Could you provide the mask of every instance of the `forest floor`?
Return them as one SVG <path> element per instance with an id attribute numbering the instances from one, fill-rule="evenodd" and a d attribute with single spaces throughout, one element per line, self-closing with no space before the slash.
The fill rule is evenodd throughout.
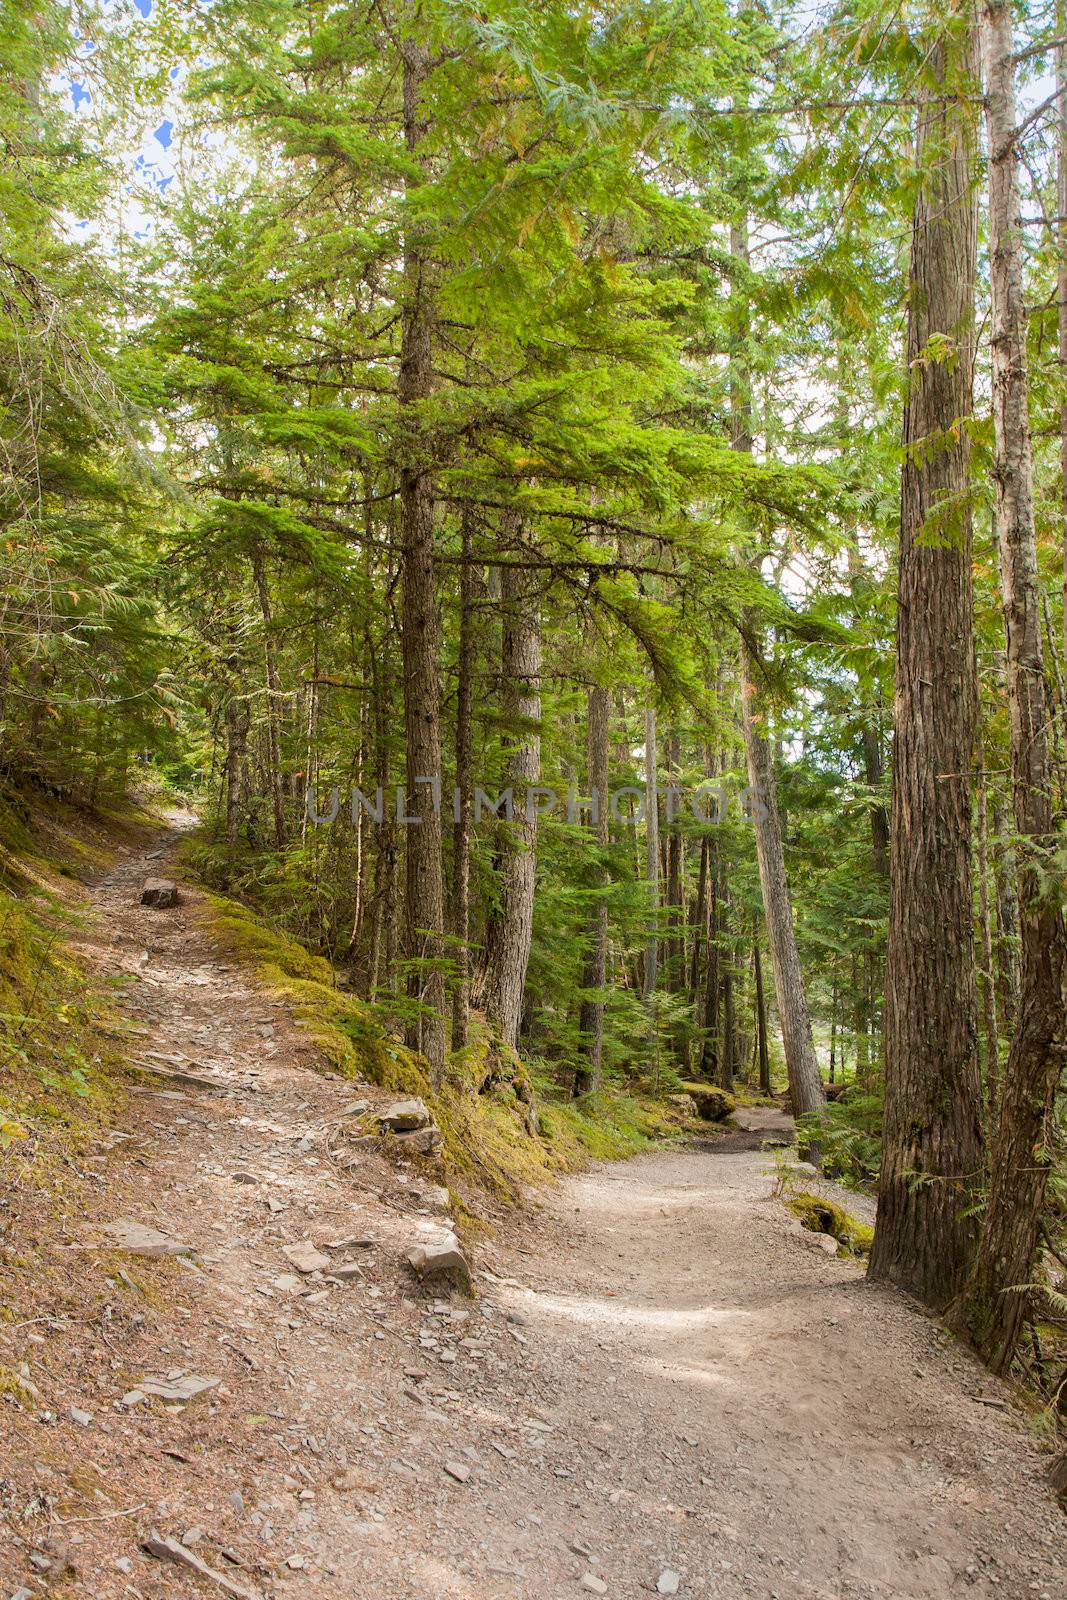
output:
<path id="1" fill-rule="evenodd" d="M 38 1239 L 28 1305 L 0 1330 L 0 1363 L 31 1376 L 36 1401 L 5 1406 L 0 1462 L 0 1599 L 69 1595 L 104 1600 L 218 1593 L 337 1600 L 559 1600 L 593 1594 L 628 1600 L 652 1593 L 789 1600 L 974 1595 L 1063 1600 L 1064 1525 L 1012 1397 L 899 1296 L 867 1286 L 858 1265 L 829 1256 L 775 1198 L 770 1156 L 737 1144 L 652 1153 L 544 1188 L 474 1247 L 478 1296 L 472 1301 L 425 1297 L 403 1257 L 442 1214 L 433 1182 L 368 1145 L 350 1170 L 339 1170 L 326 1142 L 355 1093 L 382 1102 L 387 1095 L 316 1071 L 313 1047 L 280 1005 L 216 947 L 195 889 L 169 912 L 139 906 L 142 879 L 170 870 L 174 835 L 128 850 L 89 893 L 96 916 L 81 952 L 117 985 L 143 1060 L 215 1081 L 133 1089 L 114 1147 L 87 1163 L 97 1201 Z M 150 1261 L 110 1249 L 107 1227 L 117 1221 L 145 1224 L 193 1248 L 192 1258 Z M 344 1281 L 294 1271 L 286 1246 L 354 1241 L 330 1257 L 351 1269 Z M 152 1531 L 187 1548 L 230 1588 L 143 1550 Z M 188 1377 L 220 1380 L 196 1398 L 138 1400 L 146 1375 L 180 1385 Z"/>

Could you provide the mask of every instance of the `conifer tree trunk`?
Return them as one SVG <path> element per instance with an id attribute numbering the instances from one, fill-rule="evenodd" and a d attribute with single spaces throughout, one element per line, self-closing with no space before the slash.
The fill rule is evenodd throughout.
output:
<path id="1" fill-rule="evenodd" d="M 439 659 L 439 624 L 434 556 L 434 503 L 432 481 L 424 455 L 426 437 L 416 410 L 432 391 L 433 305 L 429 263 L 417 223 L 411 222 L 404 240 L 404 289 L 398 400 L 407 421 L 406 451 L 400 474 L 402 626 L 406 760 L 407 814 L 417 819 L 406 827 L 405 939 L 408 958 L 416 961 L 408 991 L 421 1005 L 407 1033 L 408 1043 L 425 1054 L 434 1083 L 443 1076 L 445 1054 L 443 953 L 444 897 L 440 802 L 441 757 Z M 427 69 L 426 50 L 410 35 L 402 44 L 403 112 L 406 149 L 416 160 L 425 130 L 419 95 Z M 418 186 L 415 177 L 410 177 L 409 191 Z"/>
<path id="2" fill-rule="evenodd" d="M 754 923 L 753 942 L 753 960 L 759 1079 L 759 1086 L 762 1093 L 768 1096 L 772 1090 L 768 1043 L 766 1004 L 764 993 L 761 953 L 757 928 Z"/>
<path id="3" fill-rule="evenodd" d="M 1059 378 L 1062 392 L 1060 415 L 1060 445 L 1063 595 L 1063 680 L 1067 683 L 1067 43 L 1061 43 L 1056 50 L 1057 89 L 1059 94 L 1058 115 L 1057 184 L 1057 289 Z M 1067 4 L 1059 0 L 1056 9 L 1057 35 L 1062 40 L 1067 39 Z"/>
<path id="4" fill-rule="evenodd" d="M 755 833 L 760 880 L 793 1112 L 798 1116 L 816 1111 L 825 1103 L 793 923 L 791 898 L 785 866 L 781 817 L 776 793 L 770 743 L 763 730 L 755 683 L 757 665 L 746 637 L 741 640 L 741 709 L 748 778 L 753 797 L 752 822 Z M 750 330 L 747 304 L 741 319 L 741 351 L 733 363 L 731 387 L 731 448 L 752 454 L 751 395 L 747 346 Z M 730 253 L 747 267 L 750 259 L 747 215 L 731 226 Z M 725 1081 L 733 1049 L 730 1026 L 727 1020 L 723 1075 Z M 723 999 L 732 1003 L 732 978 L 728 969 Z M 748 627 L 758 627 L 757 618 L 749 615 Z"/>
<path id="5" fill-rule="evenodd" d="M 729 914 L 730 904 L 728 890 L 720 900 L 723 933 L 726 941 L 725 953 L 721 965 L 721 976 L 723 1011 L 723 1035 L 718 1084 L 728 1092 L 732 1092 L 734 1084 L 736 1040 L 736 1028 L 734 982 L 734 954 L 730 937 Z"/>
<path id="6" fill-rule="evenodd" d="M 540 774 L 540 712 L 541 634 L 536 578 L 509 564 L 501 573 L 501 601 L 503 613 L 502 666 L 502 695 L 505 720 L 514 732 L 505 778 L 514 791 L 514 822 L 501 828 L 501 908 L 488 933 L 484 999 L 485 1012 L 506 1043 L 514 1047 L 518 1041 L 532 935 L 536 871 L 536 818 L 527 809 L 527 791 L 537 784 Z"/>
<path id="7" fill-rule="evenodd" d="M 721 969 L 719 938 L 721 929 L 720 908 L 720 870 L 718 845 L 713 845 L 711 859 L 708 906 L 707 943 L 702 1025 L 703 1038 L 699 1068 L 701 1075 L 712 1081 L 717 1081 L 719 1057 L 719 1021 L 721 990 Z"/>
<path id="8" fill-rule="evenodd" d="M 671 993 L 680 993 L 684 985 L 685 954 L 684 937 L 684 914 L 682 900 L 682 837 L 677 818 L 670 819 L 670 795 L 668 791 L 668 807 L 666 845 L 666 899 L 668 934 L 666 942 L 666 982 Z M 679 784 L 680 739 L 677 733 L 671 733 L 667 740 L 666 761 L 670 782 L 669 789 L 677 789 Z"/>
<path id="9" fill-rule="evenodd" d="M 266 718 L 268 741 L 268 779 L 272 802 L 275 842 L 279 849 L 284 848 L 286 837 L 283 779 L 281 767 L 281 744 L 278 721 L 279 699 L 279 686 L 270 596 L 262 553 L 258 546 L 253 553 L 253 571 L 263 626 L 266 697 Z"/>
<path id="10" fill-rule="evenodd" d="M 241 792 L 250 715 L 248 705 L 232 696 L 226 707 L 226 722 L 227 740 L 225 764 L 226 786 L 226 836 L 228 847 L 236 847 L 239 826 Z"/>
<path id="11" fill-rule="evenodd" d="M 917 122 L 916 166 L 923 180 L 915 200 L 909 282 L 907 368 L 911 381 L 904 416 L 899 577 L 891 896 L 886 987 L 886 1110 L 877 1225 L 870 1263 L 871 1278 L 896 1283 L 936 1310 L 944 1307 L 959 1287 L 974 1246 L 977 1223 L 963 1212 L 981 1167 L 981 1089 L 978 1063 L 971 864 L 971 779 L 976 713 L 967 427 L 972 401 L 977 220 L 974 187 L 976 140 L 973 111 L 958 96 L 976 74 L 975 40 L 966 13 L 958 12 L 928 52 Z M 926 355 L 931 341 L 954 350 L 953 360 Z M 922 539 L 932 523 L 936 539 Z"/>
<path id="12" fill-rule="evenodd" d="M 998 1025 L 1001 1037 L 1011 1040 L 1018 1015 L 1019 987 L 1019 913 L 1014 849 L 1002 848 L 996 851 L 994 877 L 996 892 L 996 917 L 997 999 Z M 994 810 L 994 836 L 1001 841 L 1007 837 L 1010 826 L 1008 808 L 999 802 Z"/>
<path id="13" fill-rule="evenodd" d="M 1061 1077 L 1065 1034 L 1064 985 L 1067 936 L 1056 898 L 1041 890 L 1046 857 L 1055 844 L 1048 733 L 1049 701 L 1042 654 L 1029 418 L 1026 331 L 1017 164 L 1015 88 L 1011 7 L 1004 0 L 989 0 L 981 14 L 989 161 L 989 239 L 992 264 L 992 316 L 994 468 L 1006 632 L 1013 800 L 1016 829 L 1022 840 L 1020 867 L 1021 974 L 1019 1012 L 1005 1073 L 998 1127 L 990 1161 L 990 1182 L 979 1247 L 964 1289 L 952 1313 L 952 1324 L 967 1335 L 994 1371 L 1003 1372 L 1011 1361 L 1028 1301 L 1018 1287 L 1029 1281 L 1037 1245 L 1052 1155 L 1054 1101 Z"/>
<path id="14" fill-rule="evenodd" d="M 652 919 L 652 931 L 645 949 L 643 980 L 643 995 L 647 1002 L 655 992 L 658 970 L 659 858 L 658 805 L 658 760 L 656 710 L 653 706 L 645 709 L 646 867 L 650 915 Z"/>
<path id="15" fill-rule="evenodd" d="M 598 846 L 603 850 L 609 842 L 609 753 L 610 697 L 607 688 L 595 684 L 588 695 L 587 767 L 590 795 L 596 797 L 593 826 Z M 604 1002 L 602 998 L 586 997 L 580 1008 L 580 1029 L 584 1040 L 583 1049 L 584 1059 L 575 1076 L 575 1095 L 599 1091 L 602 1079 Z M 583 988 L 602 992 L 607 982 L 608 908 L 603 893 L 607 880 L 603 867 L 596 872 L 601 891 L 591 928 L 591 942 L 583 979 Z"/>
<path id="16" fill-rule="evenodd" d="M 873 865 L 878 876 L 886 880 L 889 875 L 889 820 L 886 807 L 880 800 L 872 797 L 869 810 Z M 869 789 L 875 790 L 882 780 L 884 772 L 884 758 L 881 736 L 878 728 L 865 712 L 861 732 L 865 781 Z M 858 615 L 858 603 L 867 580 L 862 557 L 857 541 L 854 537 L 849 544 L 847 554 L 850 593 L 852 598 L 854 615 Z M 849 422 L 843 384 L 840 397 L 845 411 L 840 421 L 842 437 L 846 436 Z"/>
<path id="17" fill-rule="evenodd" d="M 992 1127 L 999 1096 L 999 1034 L 996 1011 L 996 996 L 993 960 L 992 925 L 989 889 L 988 805 L 987 783 L 984 772 L 979 776 L 978 795 L 978 853 L 982 1015 L 985 1052 L 985 1094 L 988 1124 Z"/>
<path id="18" fill-rule="evenodd" d="M 702 942 L 706 934 L 706 903 L 709 848 L 706 836 L 701 841 L 697 891 L 692 922 L 693 930 L 689 982 L 689 1000 L 695 1014 L 698 1005 L 700 992 L 700 957 Z"/>
<path id="19" fill-rule="evenodd" d="M 475 660 L 474 617 L 474 576 L 471 547 L 471 512 L 464 507 L 461 529 L 460 599 L 456 725 L 456 788 L 458 792 L 458 814 L 454 819 L 453 842 L 452 931 L 456 943 L 454 953 L 456 972 L 453 1002 L 451 1047 L 454 1051 L 465 1048 L 468 1040 L 470 988 L 470 839 L 473 781 L 472 735 L 473 680 Z"/>
<path id="20" fill-rule="evenodd" d="M 747 643 L 742 644 L 742 715 L 748 777 L 753 799 L 752 815 L 764 909 L 793 1113 L 798 1116 L 818 1111 L 825 1102 L 795 934 L 769 739 L 761 732 L 754 677 L 757 667 Z"/>

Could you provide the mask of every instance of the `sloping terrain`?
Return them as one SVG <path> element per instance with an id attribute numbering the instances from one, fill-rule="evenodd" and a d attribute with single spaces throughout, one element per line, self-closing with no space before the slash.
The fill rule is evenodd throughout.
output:
<path id="1" fill-rule="evenodd" d="M 118 985 L 132 1058 L 173 1075 L 135 1088 L 122 1123 L 84 1163 L 84 1191 L 98 1200 L 37 1237 L 23 1216 L 20 1236 L 35 1249 L 7 1276 L 19 1299 L 0 1336 L 5 1381 L 0 1593 L 110 1600 L 217 1593 L 372 1600 L 561 1600 L 569 1594 L 798 1597 L 1062 1596 L 1062 1520 L 1040 1480 L 1040 1463 L 1001 1391 L 898 1297 L 867 1288 L 855 1264 L 831 1257 L 773 1198 L 766 1154 L 730 1147 L 655 1153 L 568 1179 L 475 1246 L 477 1298 L 437 1296 L 417 1283 L 405 1253 L 441 1227 L 449 1205 L 432 1161 L 349 1136 L 356 1097 L 381 1107 L 391 1096 L 324 1072 L 308 1032 L 216 944 L 196 890 L 169 911 L 139 905 L 143 878 L 171 868 L 170 840 L 126 852 L 90 893 L 97 917 L 81 953 Z M 145 1240 L 114 1228 L 155 1229 L 163 1258 L 115 1247 Z M 215 1577 L 174 1564 L 183 1548 Z"/>

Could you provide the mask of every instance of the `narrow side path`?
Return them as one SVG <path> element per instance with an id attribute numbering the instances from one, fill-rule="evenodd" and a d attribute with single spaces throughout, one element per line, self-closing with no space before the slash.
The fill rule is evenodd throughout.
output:
<path id="1" fill-rule="evenodd" d="M 481 1248 L 477 1302 L 426 1299 L 404 1263 L 405 1250 L 442 1215 L 434 1170 L 417 1159 L 400 1167 L 367 1145 L 342 1169 L 329 1142 L 353 1096 L 387 1097 L 316 1071 L 315 1050 L 287 1014 L 215 948 L 194 890 L 170 912 L 139 907 L 142 878 L 171 871 L 171 836 L 149 852 L 129 852 L 92 893 L 100 919 L 85 952 L 120 984 L 145 1060 L 214 1079 L 217 1092 L 190 1086 L 137 1089 L 131 1097 L 126 1175 L 56 1248 L 102 1247 L 115 1220 L 149 1226 L 194 1248 L 192 1261 L 173 1263 L 166 1302 L 142 1297 L 136 1258 L 116 1256 L 115 1303 L 94 1323 L 39 1332 L 35 1358 L 50 1364 L 60 1438 L 92 1464 L 102 1514 L 65 1529 L 80 1597 L 139 1600 L 211 1592 L 213 1585 L 143 1552 L 152 1530 L 185 1546 L 248 1595 L 345 1600 L 565 1600 L 593 1593 L 628 1600 L 655 1593 L 790 1600 L 976 1595 L 1063 1600 L 1063 1519 L 1046 1492 L 1020 1422 L 974 1398 L 990 1389 L 979 1370 L 895 1296 L 867 1289 L 856 1267 L 829 1258 L 772 1197 L 763 1153 L 664 1152 L 591 1172 L 558 1186 Z M 136 1398 L 144 1378 L 218 1380 L 196 1398 Z M 310 1244 L 321 1256 L 315 1271 L 295 1268 L 292 1253 Z M 21 1569 L 4 1577 L 40 1596 L 46 1587 Z M 67 1421 L 68 1403 L 89 1421 Z"/>

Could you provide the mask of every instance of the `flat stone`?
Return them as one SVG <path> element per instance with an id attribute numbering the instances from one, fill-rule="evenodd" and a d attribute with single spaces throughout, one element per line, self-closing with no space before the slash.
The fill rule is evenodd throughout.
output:
<path id="1" fill-rule="evenodd" d="M 69 1416 L 73 1422 L 82 1427 L 88 1427 L 92 1421 L 92 1415 L 76 1407 L 72 1406 L 69 1410 Z"/>
<path id="2" fill-rule="evenodd" d="M 426 1128 L 432 1123 L 429 1111 L 421 1097 L 393 1103 L 378 1114 L 378 1120 L 383 1127 L 399 1132 Z"/>
<path id="3" fill-rule="evenodd" d="M 679 1574 L 671 1569 L 664 1569 L 659 1575 L 656 1586 L 658 1595 L 673 1596 L 677 1594 L 679 1589 L 681 1580 Z"/>
<path id="4" fill-rule="evenodd" d="M 123 1220 L 105 1226 L 105 1231 L 117 1249 L 133 1254 L 152 1257 L 182 1256 L 194 1253 L 193 1247 L 149 1226 L 130 1221 Z"/>
<path id="5" fill-rule="evenodd" d="M 157 909 L 169 909 L 180 902 L 176 883 L 172 880 L 160 878 L 147 878 L 143 885 L 140 903 Z"/>
<path id="6" fill-rule="evenodd" d="M 329 1268 L 330 1258 L 321 1252 L 309 1240 L 295 1244 L 285 1246 L 283 1252 L 287 1258 L 299 1272 L 306 1275 Z"/>
<path id="7" fill-rule="evenodd" d="M 339 1114 L 343 1117 L 358 1117 L 364 1115 L 371 1110 L 371 1101 L 364 1099 L 359 1099 L 345 1106 Z"/>
<path id="8" fill-rule="evenodd" d="M 464 1464 L 456 1461 L 446 1461 L 444 1465 L 444 1471 L 457 1482 L 466 1483 L 470 1477 L 471 1469 Z"/>
<path id="9" fill-rule="evenodd" d="M 142 1394 L 158 1398 L 171 1403 L 185 1403 L 217 1387 L 222 1380 L 218 1377 L 202 1377 L 194 1375 L 188 1375 L 179 1379 L 147 1378 L 141 1381 L 139 1387 Z"/>
<path id="10" fill-rule="evenodd" d="M 598 1595 L 607 1595 L 607 1583 L 595 1574 L 586 1572 L 581 1579 L 581 1584 L 584 1589 Z"/>

